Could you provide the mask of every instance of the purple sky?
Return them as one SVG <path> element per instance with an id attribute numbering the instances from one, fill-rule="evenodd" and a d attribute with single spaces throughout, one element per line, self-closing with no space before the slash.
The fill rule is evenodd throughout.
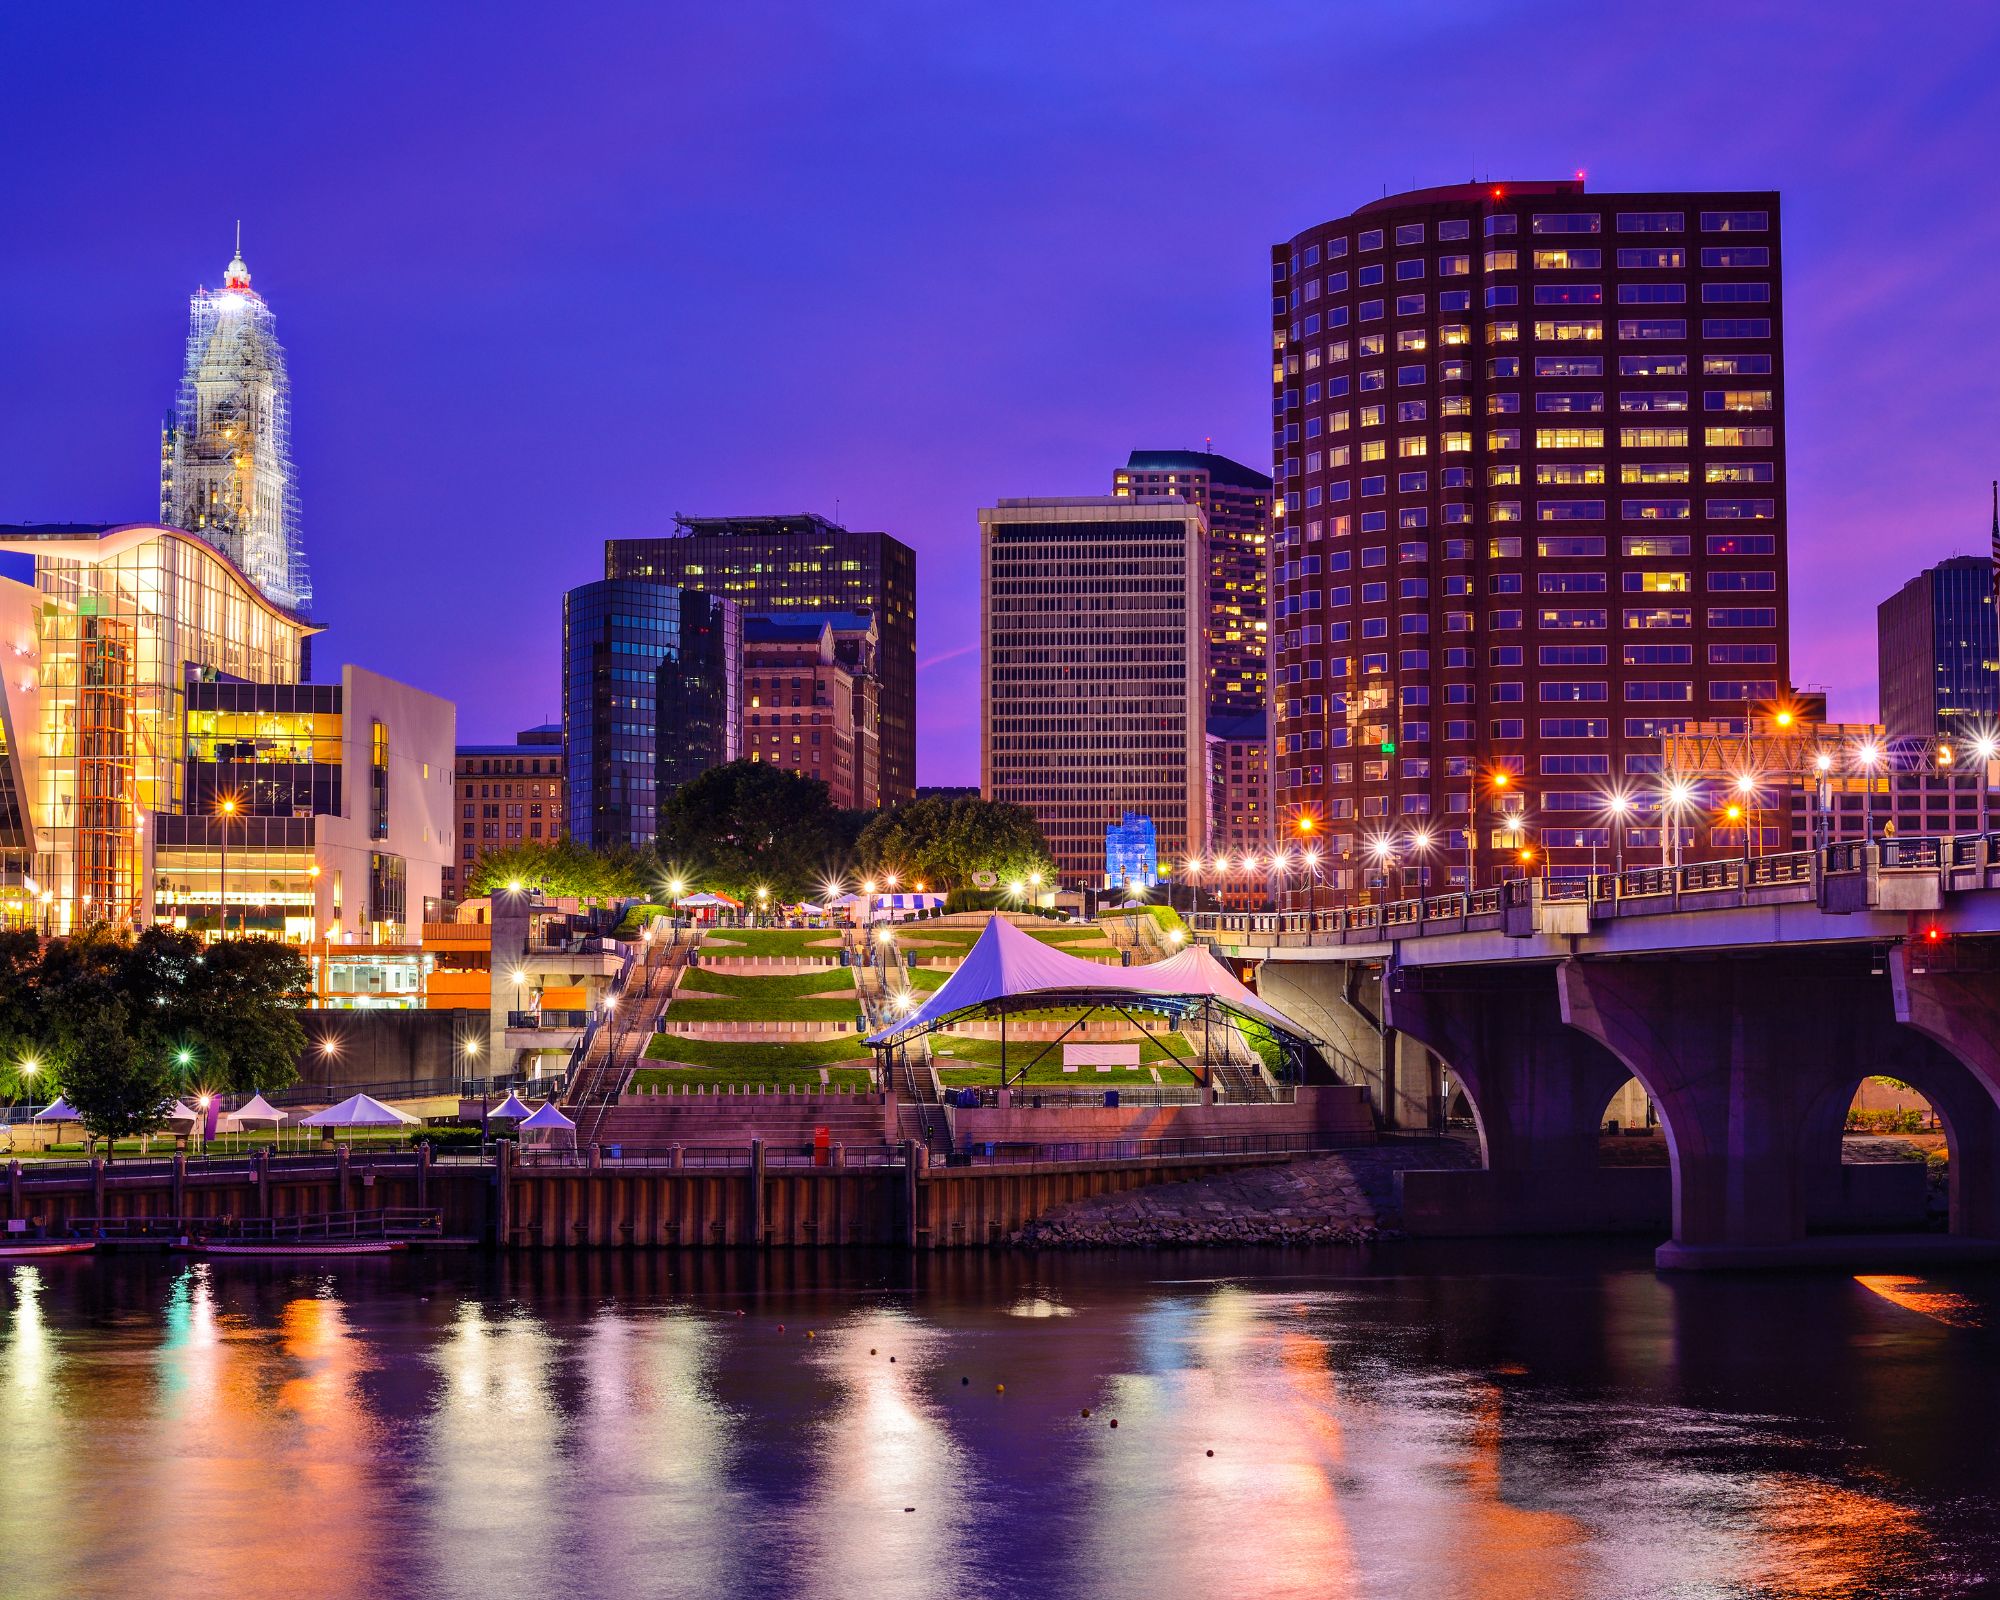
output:
<path id="1" fill-rule="evenodd" d="M 1873 715 L 1873 604 L 1925 563 L 1985 546 L 1988 481 L 2000 467 L 2000 11 L 1986 4 L 1525 4 L 1283 5 L 489 5 L 480 11 L 389 4 L 201 9 L 80 3 L 8 7 L 0 31 L 9 148 L 0 172 L 0 520 L 148 518 L 157 506 L 157 429 L 173 395 L 189 291 L 220 279 L 234 221 L 290 353 L 306 539 L 325 621 L 321 674 L 350 658 L 458 699 L 462 738 L 491 739 L 557 714 L 560 590 L 600 574 L 603 537 L 665 530 L 672 514 L 812 510 L 901 535 L 920 551 L 921 778 L 977 781 L 976 508 L 1000 495 L 1103 492 L 1129 448 L 1201 444 L 1267 467 L 1268 244 L 1383 192 L 1439 182 L 1588 173 L 1592 187 L 1779 187 L 1785 197 L 1795 672 L 1833 690 L 1836 714 Z"/>

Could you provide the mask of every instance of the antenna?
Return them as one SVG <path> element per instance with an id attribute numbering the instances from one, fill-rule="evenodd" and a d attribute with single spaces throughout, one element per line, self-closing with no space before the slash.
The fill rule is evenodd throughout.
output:
<path id="1" fill-rule="evenodd" d="M 235 254 L 239 259 L 241 255 L 241 223 L 239 218 L 235 225 Z"/>

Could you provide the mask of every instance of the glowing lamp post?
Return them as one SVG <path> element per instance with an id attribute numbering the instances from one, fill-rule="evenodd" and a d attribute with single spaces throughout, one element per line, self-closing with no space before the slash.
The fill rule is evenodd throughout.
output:
<path id="1" fill-rule="evenodd" d="M 1988 789 L 1991 766 L 2000 747 L 1992 736 L 1981 735 L 1974 743 L 1973 750 L 1978 763 L 1978 786 L 1977 790 L 1978 828 L 1983 840 L 1987 830 Z M 1982 843 L 1982 863 L 1984 859 L 1984 847 Z"/>

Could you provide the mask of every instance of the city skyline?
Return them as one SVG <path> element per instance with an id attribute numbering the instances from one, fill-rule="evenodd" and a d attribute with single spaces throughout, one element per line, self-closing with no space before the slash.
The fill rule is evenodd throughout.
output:
<path id="1" fill-rule="evenodd" d="M 236 218 L 291 357 L 300 500 L 329 659 L 361 659 L 461 702 L 465 738 L 491 741 L 558 712 L 561 591 L 598 575 L 602 539 L 663 534 L 675 516 L 796 508 L 905 539 L 926 562 L 918 652 L 921 783 L 965 782 L 978 768 L 976 510 L 1002 496 L 1102 494 L 1105 464 L 1136 448 L 1200 448 L 1263 463 L 1268 244 L 1388 192 L 1478 176 L 1563 177 L 1583 167 L 1593 190 L 1773 188 L 1785 198 L 1794 678 L 1830 687 L 1836 717 L 1873 716 L 1873 604 L 1915 571 L 1983 546 L 1991 465 L 1976 330 L 1993 270 L 1994 174 L 1959 129 L 1990 78 L 2000 23 L 1967 7 L 1884 22 L 1838 7 L 1805 29 L 1701 7 L 1680 26 L 1788 71 L 1718 75 L 1586 14 L 1546 6 L 1528 20 L 1459 7 L 1389 24 L 1274 10 L 1223 31 L 1195 10 L 1062 16 L 1054 42 L 1008 23 L 880 30 L 859 19 L 812 18 L 758 61 L 767 103 L 796 108 L 745 123 L 727 89 L 769 39 L 754 18 L 578 23 L 563 37 L 503 29 L 469 46 L 442 23 L 408 22 L 401 67 L 375 59 L 368 13 L 335 37 L 286 17 L 247 44 L 246 72 L 287 82 L 212 195 L 160 183 L 154 132 L 203 46 L 167 18 L 134 13 L 110 36 L 37 15 L 6 24 L 26 134 L 16 207 L 34 222 L 1 270 L 0 334 L 16 369 L 0 520 L 146 520 L 157 501 L 157 428 L 179 364 L 185 295 L 227 256 Z M 1107 185 L 1151 164 L 1201 188 L 1201 224 L 1138 277 L 1101 212 Z M 1705 139 L 1627 131 L 1619 111 L 1637 81 Z M 1160 95 L 1198 42 L 1209 73 L 1198 133 Z M 1311 87 L 1313 63 L 1371 69 L 1344 102 Z M 518 109 L 588 83 L 594 96 L 553 125 Z M 1292 143 L 1344 156 L 1301 177 L 1266 152 Z M 471 53 L 459 88 L 417 69 L 446 50 Z M 881 92 L 822 104 L 811 86 L 859 76 Z M 1276 43 L 1292 63 L 1274 95 L 1260 63 Z M 1508 108 L 1531 101 L 1537 126 L 1517 128 Z"/>

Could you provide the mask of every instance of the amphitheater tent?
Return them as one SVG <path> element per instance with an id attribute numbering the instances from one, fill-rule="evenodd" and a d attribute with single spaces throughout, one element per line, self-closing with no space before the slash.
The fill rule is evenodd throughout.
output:
<path id="1" fill-rule="evenodd" d="M 1164 961 L 1127 968 L 1094 961 L 1044 943 L 995 914 L 958 968 L 916 1011 L 867 1037 L 871 1046 L 888 1046 L 975 1009 L 1003 1009 L 1007 1001 L 1032 1001 L 1039 1006 L 1162 999 L 1182 1002 L 1188 1010 L 1208 1003 L 1253 1018 L 1293 1038 L 1309 1039 L 1307 1031 L 1240 983 L 1205 949 L 1189 948 Z"/>

